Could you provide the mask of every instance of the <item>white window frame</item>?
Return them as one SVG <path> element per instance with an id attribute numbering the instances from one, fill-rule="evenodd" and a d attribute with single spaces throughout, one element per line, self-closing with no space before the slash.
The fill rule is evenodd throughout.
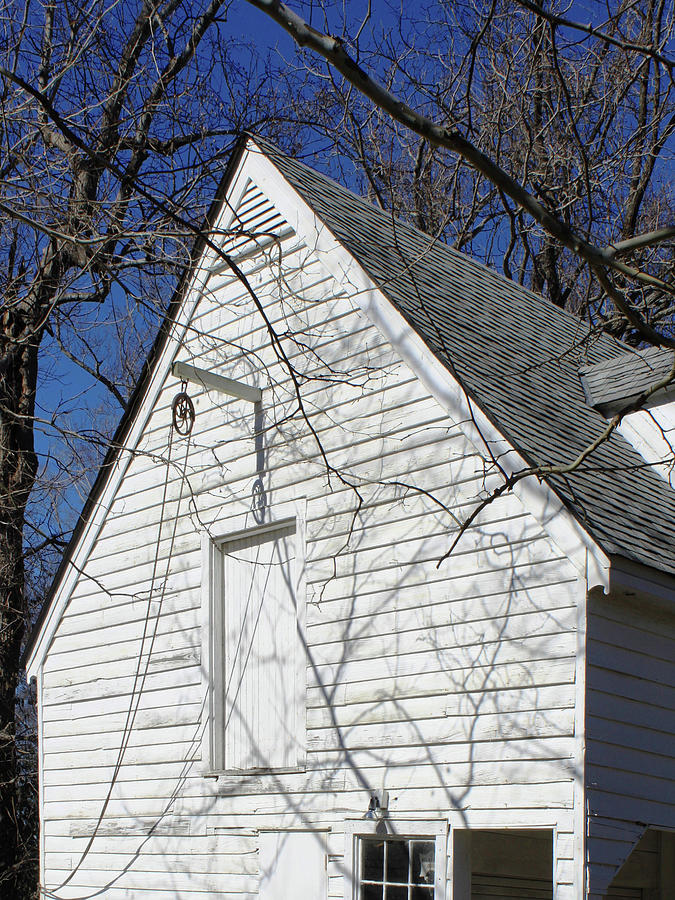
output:
<path id="1" fill-rule="evenodd" d="M 306 765 L 306 702 L 298 705 L 295 729 L 299 741 L 296 766 L 241 769 L 229 769 L 224 767 L 224 741 L 222 731 L 224 708 L 222 693 L 224 627 L 225 629 L 222 576 L 223 570 L 222 559 L 223 551 L 229 543 L 244 538 L 269 535 L 295 524 L 295 572 L 297 625 L 301 651 L 298 655 L 295 674 L 298 693 L 306 698 L 307 680 L 305 659 L 306 635 L 306 591 L 305 568 L 306 524 L 306 500 L 300 499 L 293 502 L 278 504 L 272 509 L 268 508 L 268 522 L 263 525 L 256 524 L 251 514 L 231 517 L 227 523 L 217 523 L 202 534 L 202 680 L 205 687 L 205 697 L 202 715 L 201 774 L 207 776 L 305 771 Z"/>
<path id="2" fill-rule="evenodd" d="M 453 887 L 451 898 L 455 900 L 470 900 L 473 863 L 470 847 L 471 836 L 476 832 L 485 831 L 507 834 L 514 831 L 541 832 L 550 832 L 552 836 L 552 856 L 551 860 L 552 882 L 552 899 L 558 898 L 558 884 L 556 876 L 556 868 L 558 860 L 558 826 L 556 822 L 542 823 L 541 821 L 531 822 L 525 821 L 493 824 L 489 819 L 481 819 L 474 822 L 469 828 L 465 821 L 460 825 L 451 825 L 451 865 L 449 873 L 449 879 Z"/>
<path id="3" fill-rule="evenodd" d="M 360 860 L 360 839 L 377 837 L 393 839 L 426 839 L 435 841 L 435 867 L 434 900 L 446 900 L 447 876 L 448 841 L 449 826 L 447 820 L 422 820 L 384 817 L 378 820 L 359 819 L 345 821 L 344 894 L 344 900 L 359 900 Z"/>

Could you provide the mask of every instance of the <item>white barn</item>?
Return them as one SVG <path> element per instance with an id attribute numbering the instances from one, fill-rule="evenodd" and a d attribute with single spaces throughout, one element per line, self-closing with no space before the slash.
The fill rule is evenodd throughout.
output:
<path id="1" fill-rule="evenodd" d="M 575 469 L 521 480 L 482 510 L 439 566 L 477 500 L 529 465 L 567 466 L 599 435 L 612 410 L 672 371 L 672 354 L 637 354 L 604 337 L 590 337 L 577 319 L 361 200 L 258 138 L 240 140 L 208 219 L 210 237 L 200 242 L 90 497 L 25 655 L 28 676 L 37 680 L 40 739 L 41 879 L 51 898 L 260 898 L 264 900 L 447 900 L 612 897 L 664 900 L 675 897 L 675 493 L 669 481 L 674 402 L 666 387 Z"/>

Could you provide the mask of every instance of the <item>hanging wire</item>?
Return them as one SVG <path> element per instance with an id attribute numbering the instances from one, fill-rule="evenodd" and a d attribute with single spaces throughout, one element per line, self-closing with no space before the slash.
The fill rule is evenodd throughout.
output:
<path id="1" fill-rule="evenodd" d="M 45 897 L 58 898 L 57 892 L 69 884 L 90 852 L 112 797 L 113 790 L 120 773 L 139 707 L 148 671 L 166 589 L 175 541 L 180 508 L 186 477 L 190 445 L 190 435 L 194 421 L 194 407 L 186 391 L 187 384 L 182 382 L 181 391 L 174 399 L 172 406 L 174 413 L 180 399 L 185 396 L 189 404 L 187 408 L 192 414 L 182 421 L 189 423 L 188 431 L 181 432 L 173 420 L 170 428 L 166 468 L 150 586 L 141 642 L 130 700 L 117 758 L 104 802 L 91 835 L 75 866 L 61 884 L 52 889 L 41 888 L 41 892 Z M 153 624 L 151 612 L 158 569 L 163 526 L 168 498 L 168 489 L 174 431 L 188 436 L 181 474 L 176 513 L 172 518 L 173 525 L 167 559 L 166 570 L 161 589 Z M 77 900 L 82 900 L 99 895 L 111 885 L 106 886 Z M 149 646 L 145 651 L 146 640 Z M 146 664 L 143 668 L 143 656 Z"/>
<path id="2" fill-rule="evenodd" d="M 167 586 L 184 486 L 187 479 L 187 470 L 192 430 L 195 419 L 194 405 L 187 393 L 187 384 L 184 380 L 172 404 L 172 426 L 170 430 L 167 462 L 150 590 L 134 683 L 118 756 L 106 797 L 93 831 L 77 863 L 66 879 L 56 888 L 48 889 L 41 885 L 41 894 L 53 900 L 60 900 L 58 892 L 69 883 L 83 864 L 92 847 L 104 818 L 123 764 L 123 760 L 131 735 L 143 692 Z M 199 758 L 206 724 L 206 695 L 203 700 L 197 724 L 181 771 L 163 809 L 124 866 L 105 884 L 74 900 L 91 900 L 105 893 L 128 872 L 171 809 L 187 779 L 194 762 Z M 162 530 L 166 510 L 174 431 L 188 437 L 182 469 L 176 511 L 172 519 L 173 526 L 165 574 L 152 627 L 151 607 L 157 574 Z M 262 605 L 257 612 L 252 635 L 247 647 L 243 647 L 245 626 L 251 597 L 249 593 L 234 656 L 232 668 L 228 676 L 225 694 L 229 694 L 235 674 L 235 664 L 237 657 L 244 655 L 244 670 L 251 653 Z M 253 496 L 258 498 L 256 505 L 264 520 L 265 492 L 260 477 L 258 489 Z M 239 692 L 243 678 L 243 670 L 236 686 L 235 699 Z M 224 727 L 228 727 L 234 709 L 233 705 L 228 714 Z M 145 665 L 141 674 L 142 660 L 145 655 Z M 146 640 L 149 647 L 145 651 Z"/>

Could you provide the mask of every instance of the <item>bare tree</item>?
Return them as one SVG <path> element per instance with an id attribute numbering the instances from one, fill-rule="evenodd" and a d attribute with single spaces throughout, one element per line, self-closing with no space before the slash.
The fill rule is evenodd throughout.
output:
<path id="1" fill-rule="evenodd" d="M 305 49 L 306 65 L 327 78 L 319 58 L 326 61 L 332 90 L 322 92 L 326 130 L 362 169 L 364 186 L 376 201 L 413 220 L 422 228 L 502 268 L 507 275 L 548 294 L 558 304 L 587 312 L 606 328 L 636 340 L 673 346 L 673 249 L 675 206 L 668 174 L 675 131 L 675 24 L 670 6 L 658 0 L 598 7 L 598 24 L 588 26 L 560 13 L 567 5 L 545 0 L 496 0 L 488 4 L 437 1 L 396 14 L 389 11 L 384 21 L 369 11 L 364 20 L 342 18 L 333 4 L 312 5 L 310 18 L 302 18 L 302 5 L 287 6 L 277 0 L 248 0 L 276 20 Z M 333 127 L 338 115 L 343 127 Z"/>
<path id="2" fill-rule="evenodd" d="M 7 0 L 2 7 L 0 76 L 2 94 L 0 178 L 0 227 L 2 231 L 0 358 L 0 804 L 0 897 L 17 897 L 17 831 L 22 829 L 16 791 L 15 698 L 20 648 L 28 615 L 25 584 L 24 540 L 33 556 L 39 549 L 61 548 L 74 519 L 59 527 L 46 504 L 28 503 L 38 477 L 43 490 L 48 479 L 74 475 L 72 465 L 86 457 L 64 407 L 37 398 L 40 370 L 48 371 L 50 354 L 60 353 L 107 390 L 120 409 L 138 372 L 136 360 L 148 334 L 156 330 L 178 272 L 186 262 L 196 227 L 222 174 L 221 157 L 244 124 L 263 128 L 270 108 L 280 117 L 270 96 L 274 82 L 248 60 L 246 49 L 223 36 L 228 4 L 220 0 L 190 3 L 179 0 L 145 0 L 137 4 L 107 4 L 97 0 L 71 0 L 34 5 Z M 59 458 L 38 458 L 35 431 L 57 430 L 71 442 Z M 104 440 L 92 429 L 97 460 Z"/>

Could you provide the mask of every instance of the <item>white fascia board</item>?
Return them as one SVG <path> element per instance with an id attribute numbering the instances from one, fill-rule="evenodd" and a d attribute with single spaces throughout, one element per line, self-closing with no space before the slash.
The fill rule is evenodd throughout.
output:
<path id="1" fill-rule="evenodd" d="M 124 445 L 118 452 L 96 505 L 91 512 L 78 543 L 70 555 L 70 563 L 57 586 L 51 605 L 26 665 L 27 678 L 34 677 L 43 662 L 76 583 L 79 578 L 114 500 L 122 480 L 141 438 L 165 381 L 170 375 L 174 357 L 181 344 L 195 309 L 220 258 L 214 249 L 207 247 L 195 268 L 184 294 L 185 298 L 173 324 L 161 354 L 155 364 L 147 390 L 128 432 Z M 238 202 L 245 189 L 247 180 L 241 163 L 233 176 L 227 196 L 223 200 L 214 232 L 223 232 L 231 225 Z"/>
<path id="2" fill-rule="evenodd" d="M 671 434 L 675 417 L 675 404 L 670 403 L 657 408 L 646 407 L 627 415 L 620 421 L 617 430 L 638 452 L 643 458 L 671 487 L 675 489 L 675 469 Z"/>
<path id="3" fill-rule="evenodd" d="M 247 155 L 251 178 L 277 207 L 280 213 L 313 252 L 328 274 L 350 289 L 348 293 L 375 326 L 394 347 L 432 395 L 446 411 L 479 453 L 485 455 L 487 448 L 508 476 L 529 466 L 467 394 L 445 365 L 438 359 L 350 253 L 338 241 L 326 225 L 287 181 L 268 157 L 251 142 Z M 608 590 L 610 560 L 547 484 L 533 477 L 519 481 L 512 491 L 539 523 L 547 535 L 570 560 L 586 581 L 589 589 L 598 585 Z"/>

